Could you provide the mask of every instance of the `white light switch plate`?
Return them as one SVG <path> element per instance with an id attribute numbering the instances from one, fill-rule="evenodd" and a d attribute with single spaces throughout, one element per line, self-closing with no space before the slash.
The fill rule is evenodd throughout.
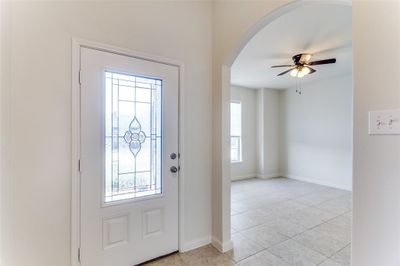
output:
<path id="1" fill-rule="evenodd" d="M 400 134 L 400 109 L 395 109 L 397 110 L 393 110 L 373 111 L 369 112 L 369 135 L 375 135 Z"/>

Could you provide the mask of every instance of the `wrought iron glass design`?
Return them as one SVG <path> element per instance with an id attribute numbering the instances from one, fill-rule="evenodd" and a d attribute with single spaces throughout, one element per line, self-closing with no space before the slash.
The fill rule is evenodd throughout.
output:
<path id="1" fill-rule="evenodd" d="M 141 149 L 141 145 L 146 139 L 146 134 L 141 129 L 141 125 L 138 120 L 136 116 L 135 116 L 129 126 L 129 129 L 125 132 L 124 139 L 129 145 L 129 148 L 133 155 L 136 157 L 139 152 Z"/>
<path id="2" fill-rule="evenodd" d="M 104 203 L 158 194 L 162 193 L 162 80 L 140 76 L 123 74 L 106 71 L 105 76 L 105 183 Z"/>

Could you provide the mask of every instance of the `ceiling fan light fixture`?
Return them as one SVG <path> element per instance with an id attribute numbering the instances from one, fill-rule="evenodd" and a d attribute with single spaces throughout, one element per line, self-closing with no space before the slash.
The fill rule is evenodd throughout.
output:
<path id="1" fill-rule="evenodd" d="M 297 76 L 299 72 L 297 68 L 294 68 L 294 69 L 290 71 L 290 75 L 293 77 L 296 77 Z"/>
<path id="2" fill-rule="evenodd" d="M 277 76 L 281 76 L 290 73 L 291 76 L 294 77 L 300 78 L 306 76 L 304 75 L 312 74 L 316 72 L 316 70 L 312 68 L 312 66 L 317 65 L 321 65 L 332 64 L 336 62 L 336 58 L 333 58 L 320 60 L 309 62 L 312 56 L 312 54 L 307 54 L 303 53 L 305 54 L 298 54 L 292 57 L 293 63 L 292 65 L 277 65 L 271 66 L 272 68 L 281 67 L 289 67 L 289 69 L 283 72 L 278 74 Z"/>
<path id="3" fill-rule="evenodd" d="M 304 76 L 310 73 L 311 72 L 310 68 L 304 66 L 300 69 L 302 70 L 300 71 L 302 74 Z"/>
<path id="4" fill-rule="evenodd" d="M 297 67 L 291 70 L 290 73 L 291 76 L 294 77 L 302 78 L 303 77 L 311 72 L 311 70 L 307 67 L 301 66 L 303 67 Z"/>

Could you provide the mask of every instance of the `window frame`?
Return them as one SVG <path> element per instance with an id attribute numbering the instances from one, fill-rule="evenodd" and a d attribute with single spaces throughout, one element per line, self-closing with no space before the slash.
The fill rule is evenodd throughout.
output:
<path id="1" fill-rule="evenodd" d="M 163 178 L 164 179 L 162 171 L 163 164 L 162 159 L 162 155 L 161 153 L 160 161 L 161 165 L 160 180 L 160 185 L 159 192 L 146 194 L 142 192 L 133 191 L 125 193 L 126 198 L 122 196 L 124 193 L 113 195 L 107 196 L 107 190 L 106 186 L 107 182 L 106 167 L 107 163 L 106 158 L 103 159 L 104 167 L 103 185 L 102 192 L 102 207 L 112 206 L 126 203 L 140 201 L 164 196 L 163 189 L 164 189 L 163 182 L 164 184 Z M 161 102 L 159 107 L 162 109 L 162 99 L 163 79 L 156 77 L 150 77 L 134 73 L 122 72 L 118 70 L 110 68 L 103 68 L 104 76 L 104 100 L 110 100 L 106 98 L 106 92 L 107 88 L 106 82 L 107 78 L 113 79 L 113 74 L 117 75 L 128 76 L 135 78 L 134 85 L 135 91 L 138 87 L 136 84 L 136 78 L 141 78 L 154 80 L 161 82 L 153 84 L 156 86 L 160 86 L 160 97 Z M 106 138 L 109 137 L 114 138 L 113 128 L 111 131 L 111 136 L 107 136 L 106 131 L 107 131 L 106 118 L 106 109 L 104 108 L 103 116 L 104 121 L 103 144 L 103 152 L 105 157 L 106 152 L 105 148 Z M 163 137 L 162 132 L 160 136 L 161 144 L 161 148 L 160 152 L 162 153 L 163 141 Z M 162 112 L 161 110 L 160 123 L 160 128 L 163 128 L 163 123 Z M 115 84 L 111 83 L 111 99 L 112 101 L 114 86 Z M 118 147 L 118 164 L 120 164 L 120 150 Z M 155 104 L 151 99 L 149 103 L 151 105 Z M 126 99 L 122 100 L 118 99 L 117 101 L 129 101 Z M 114 177 L 112 173 L 111 177 L 111 181 L 113 181 Z M 128 100 L 132 102 L 137 102 L 135 98 L 135 100 Z M 146 139 L 150 139 L 151 132 L 150 134 Z M 111 153 L 113 153 L 113 148 L 111 148 Z M 156 90 L 154 87 L 150 90 Z M 150 174 L 151 176 L 151 169 L 149 169 Z M 111 76 L 107 76 L 107 74 L 111 74 Z M 134 116 L 136 118 L 136 110 Z M 134 180 L 136 184 L 136 176 Z M 151 139 L 150 141 L 150 147 L 151 145 Z M 120 144 L 116 145 L 120 147 Z M 121 175 L 118 172 L 117 175 Z M 153 190 L 157 192 L 157 189 Z M 141 193 L 143 195 L 137 195 Z M 121 77 L 116 79 L 121 79 Z M 152 130 L 150 125 L 150 130 Z M 158 156 L 154 154 L 153 156 Z M 120 115 L 118 112 L 118 116 Z M 121 133 L 117 133 L 118 135 Z M 113 118 L 110 119 L 114 120 Z M 136 161 L 136 155 L 135 158 Z"/>
<path id="2" fill-rule="evenodd" d="M 230 163 L 233 164 L 242 163 L 243 161 L 243 157 L 242 130 L 243 113 L 242 110 L 243 110 L 242 105 L 243 107 L 242 101 L 236 100 L 231 100 L 230 103 L 230 149 L 230 154 L 232 155 L 232 138 L 238 138 L 239 140 L 239 144 L 237 150 L 239 160 L 232 160 L 232 156 L 231 155 L 230 158 Z M 232 122 L 232 109 L 231 107 L 232 103 L 241 105 L 240 106 L 240 134 L 239 136 L 235 135 L 232 135 L 232 130 L 231 126 Z"/>

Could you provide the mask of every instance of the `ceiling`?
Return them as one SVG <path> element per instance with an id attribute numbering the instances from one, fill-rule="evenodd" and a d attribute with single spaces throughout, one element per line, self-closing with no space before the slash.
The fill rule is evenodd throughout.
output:
<path id="1" fill-rule="evenodd" d="M 352 73 L 352 12 L 350 6 L 317 5 L 309 5 L 296 9 L 276 19 L 255 35 L 243 49 L 235 61 L 231 69 L 231 81 L 233 85 L 257 89 L 262 88 L 285 89 L 295 86 L 296 79 L 288 75 L 276 76 L 288 68 L 277 68 L 271 69 L 271 65 L 292 64 L 291 56 L 301 53 L 309 53 L 313 55 L 311 61 L 335 57 L 337 60 L 336 64 L 313 66 L 313 68 L 318 71 L 301 79 L 303 83 Z"/>

